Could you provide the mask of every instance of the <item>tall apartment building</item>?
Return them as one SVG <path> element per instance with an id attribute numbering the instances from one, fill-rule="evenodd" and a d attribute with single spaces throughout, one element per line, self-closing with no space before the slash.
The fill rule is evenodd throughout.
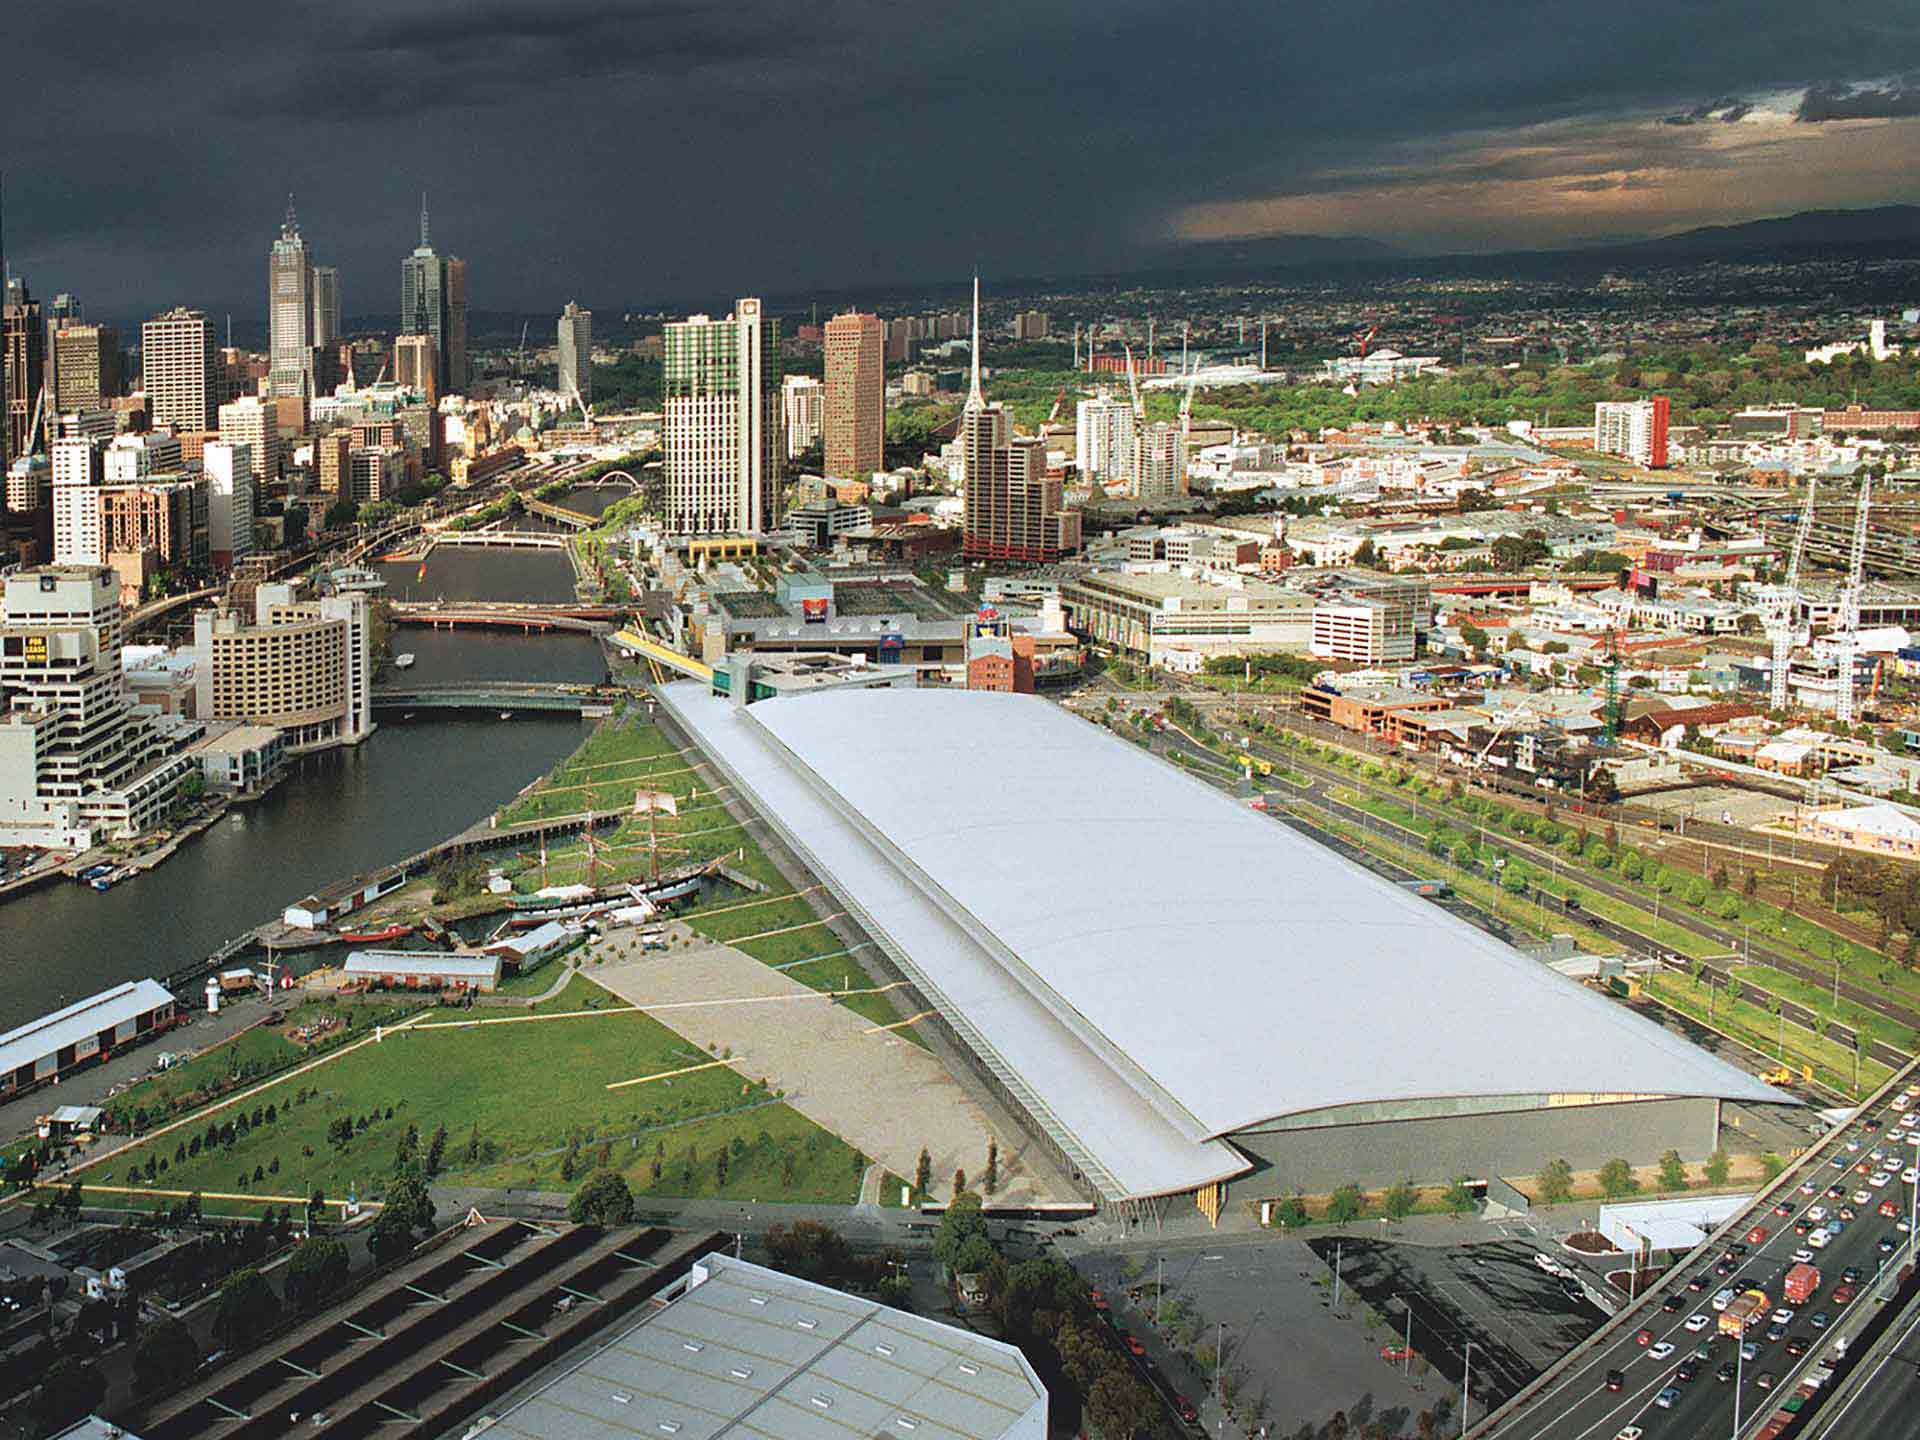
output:
<path id="1" fill-rule="evenodd" d="M 570 399 L 577 397 L 583 405 L 591 406 L 592 398 L 591 355 L 592 342 L 591 333 L 592 311 L 580 308 L 571 299 L 561 314 L 557 326 L 557 391 Z"/>
<path id="2" fill-rule="evenodd" d="M 1155 422 L 1136 429 L 1131 460 L 1130 493 L 1133 498 L 1145 501 L 1174 499 L 1188 494 L 1184 437 L 1179 425 L 1162 422 Z"/>
<path id="3" fill-rule="evenodd" d="M 122 612 L 114 572 L 95 566 L 53 566 L 8 574 L 0 612 L 0 844 L 36 844 L 58 849 L 84 850 L 97 839 L 130 838 L 152 829 L 165 817 L 194 761 L 174 753 L 155 720 L 135 711 L 122 668 Z"/>
<path id="4" fill-rule="evenodd" d="M 790 461 L 822 443 L 825 387 L 819 379 L 811 376 L 790 374 L 784 377 L 782 395 L 786 456 Z"/>
<path id="5" fill-rule="evenodd" d="M 153 566 L 163 570 L 199 570 L 209 562 L 208 503 L 205 475 L 174 472 L 135 482 L 103 484 L 96 492 L 101 507 L 100 526 L 107 563 L 113 564 L 117 555 L 146 555 Z"/>
<path id="6" fill-rule="evenodd" d="M 186 430 L 204 430 L 214 427 L 217 406 L 214 332 L 204 312 L 177 307 L 142 324 L 142 359 L 143 383 L 151 425 Z"/>
<path id="7" fill-rule="evenodd" d="M 207 490 L 209 559 L 216 570 L 225 572 L 254 552 L 255 477 L 251 443 L 225 439 L 207 443 L 202 457 Z"/>
<path id="8" fill-rule="evenodd" d="M 283 450 L 275 406 L 256 396 L 247 396 L 222 405 L 218 412 L 220 438 L 227 442 L 246 446 L 250 457 L 253 479 L 261 487 L 279 480 Z"/>
<path id="9" fill-rule="evenodd" d="M 104 479 L 111 484 L 136 481 L 160 474 L 179 470 L 185 461 L 179 437 L 163 432 L 144 432 L 115 436 L 104 451 Z"/>
<path id="10" fill-rule="evenodd" d="M 1647 468 L 1658 469 L 1668 466 L 1668 427 L 1670 407 L 1668 397 L 1655 396 L 1646 400 L 1625 402 L 1597 402 L 1595 408 L 1595 449 L 1601 453 L 1621 456 Z"/>
<path id="11" fill-rule="evenodd" d="M 663 339 L 665 406 L 664 460 L 667 528 L 681 534 L 739 533 L 757 536 L 774 527 L 784 459 L 777 322 L 763 316 L 760 300 L 742 297 L 724 320 L 698 315 L 666 326 Z"/>
<path id="12" fill-rule="evenodd" d="M 884 466 L 885 418 L 884 330 L 877 315 L 846 311 L 830 320 L 824 328 L 825 377 L 824 434 L 825 475 L 833 479 L 867 481 Z"/>
<path id="13" fill-rule="evenodd" d="M 106 557 L 97 489 L 105 480 L 104 447 L 92 437 L 72 437 L 55 440 L 52 453 L 53 557 L 54 565 L 105 565 Z"/>
<path id="14" fill-rule="evenodd" d="M 0 371 L 4 372 L 4 425 L 0 427 L 0 473 L 4 473 L 9 460 L 32 450 L 29 434 L 46 376 L 46 351 L 47 333 L 41 303 L 33 299 L 23 279 L 6 279 L 4 304 L 0 304 Z"/>
<path id="15" fill-rule="evenodd" d="M 327 349 L 337 347 L 341 338 L 341 302 L 338 267 L 329 266 L 314 266 L 312 272 L 313 299 L 312 314 L 312 343 L 316 348 Z"/>
<path id="16" fill-rule="evenodd" d="M 295 600 L 293 586 L 274 582 L 256 587 L 252 619 L 224 607 L 195 613 L 196 713 L 200 719 L 271 725 L 286 731 L 287 749 L 293 753 L 358 744 L 372 732 L 371 698 L 372 650 L 367 596 L 353 592 L 305 601 Z"/>
<path id="17" fill-rule="evenodd" d="M 336 497 L 342 493 L 343 482 L 350 473 L 350 454 L 354 444 L 352 432 L 347 429 L 338 429 L 319 436 L 314 442 L 316 483 L 320 490 Z"/>
<path id="18" fill-rule="evenodd" d="M 1014 338 L 1023 341 L 1041 340 L 1048 337 L 1050 330 L 1050 317 L 1044 312 L 1030 310 L 1017 313 L 1014 319 Z"/>
<path id="19" fill-rule="evenodd" d="M 963 479 L 963 555 L 969 559 L 1049 563 L 1080 547 L 1080 513 L 1063 509 L 1061 481 L 1048 477 L 1045 443 L 1037 437 L 1014 437 L 1010 418 L 1002 406 L 985 402 L 981 384 L 978 284 L 975 280 L 971 382 L 960 432 Z"/>
<path id="20" fill-rule="evenodd" d="M 1076 410 L 1076 456 L 1082 476 L 1104 483 L 1130 479 L 1134 460 L 1135 415 L 1129 401 L 1117 398 L 1103 387 L 1095 396 L 1079 401 Z"/>
<path id="21" fill-rule="evenodd" d="M 268 278 L 270 346 L 269 393 L 274 396 L 309 396 L 314 393 L 315 299 L 314 269 L 308 248 L 301 234 L 290 198 L 282 230 L 270 253 Z"/>
<path id="22" fill-rule="evenodd" d="M 50 388 L 49 404 L 55 414 L 104 408 L 120 393 L 122 385 L 118 329 L 110 325 L 71 323 L 54 328 L 51 344 L 53 382 Z"/>
<path id="23" fill-rule="evenodd" d="M 4 479 L 4 509 L 16 516 L 34 515 L 50 505 L 51 479 L 51 464 L 48 456 L 39 453 L 18 457 L 8 466 Z"/>

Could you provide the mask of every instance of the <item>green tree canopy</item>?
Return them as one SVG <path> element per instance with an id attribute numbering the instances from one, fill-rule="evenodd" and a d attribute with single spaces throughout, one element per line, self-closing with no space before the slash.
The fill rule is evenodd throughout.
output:
<path id="1" fill-rule="evenodd" d="M 603 1226 L 623 1225 L 632 1219 L 634 1204 L 631 1190 L 623 1176 L 612 1169 L 598 1169 L 577 1189 L 569 1201 L 568 1216 L 575 1224 L 590 1223 Z"/>
<path id="2" fill-rule="evenodd" d="M 226 1348 L 238 1348 L 252 1342 L 272 1326 L 280 1312 L 280 1302 L 268 1281 L 255 1268 L 247 1267 L 230 1274 L 222 1285 L 215 1302 L 212 1332 L 217 1341 Z"/>
<path id="3" fill-rule="evenodd" d="M 295 1250 L 287 1264 L 283 1286 L 286 1304 L 292 1310 L 301 1311 L 312 1307 L 344 1286 L 350 1274 L 350 1259 L 345 1245 L 331 1237 L 317 1236 L 303 1241 Z"/>

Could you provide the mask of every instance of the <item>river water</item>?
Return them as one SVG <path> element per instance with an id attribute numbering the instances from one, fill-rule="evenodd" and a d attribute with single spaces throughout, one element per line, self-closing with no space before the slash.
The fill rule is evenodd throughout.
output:
<path id="1" fill-rule="evenodd" d="M 230 815 L 154 869 L 102 893 L 66 880 L 0 904 L 0 1031 L 122 980 L 166 974 L 203 957 L 321 885 L 416 853 L 479 819 L 549 769 L 583 739 L 588 728 L 574 717 L 538 716 L 502 720 L 491 714 L 472 718 L 382 718 L 376 732 L 359 747 L 304 758 L 269 796 Z M 598 681 L 606 674 L 596 642 L 577 633 L 540 636 L 406 627 L 394 631 L 393 649 L 417 656 L 407 681 L 435 685 L 469 680 Z M 417 564 L 383 566 L 395 598 L 560 601 L 572 598 L 571 568 L 560 551 L 436 550 L 421 581 Z"/>

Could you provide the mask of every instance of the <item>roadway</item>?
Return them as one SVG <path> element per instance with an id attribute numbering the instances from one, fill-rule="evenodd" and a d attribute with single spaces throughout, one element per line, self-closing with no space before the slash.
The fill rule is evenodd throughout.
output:
<path id="1" fill-rule="evenodd" d="M 1880 1246 L 1905 1247 L 1901 1224 L 1914 1210 L 1914 1188 L 1898 1175 L 1877 1188 L 1859 1170 L 1877 1146 L 1909 1167 L 1920 1153 L 1920 1145 L 1887 1137 L 1903 1116 L 1882 1099 L 1817 1145 L 1782 1180 L 1672 1270 L 1642 1301 L 1614 1318 L 1591 1346 L 1548 1383 L 1474 1434 L 1500 1440 L 1612 1440 L 1630 1426 L 1640 1426 L 1647 1440 L 1745 1433 L 1793 1392 L 1788 1380 L 1819 1358 L 1823 1345 L 1857 1327 L 1856 1311 L 1888 1257 Z M 1826 1247 L 1811 1252 L 1822 1273 L 1822 1288 L 1769 1341 L 1767 1325 L 1748 1332 L 1757 1354 L 1738 1363 L 1733 1339 L 1719 1335 L 1710 1300 L 1721 1287 L 1762 1289 L 1772 1306 L 1781 1305 L 1780 1278 L 1808 1242 L 1795 1228 L 1815 1223 L 1811 1211 L 1859 1213 Z M 1836 1304 L 1833 1293 L 1845 1268 L 1857 1267 L 1865 1278 L 1849 1305 Z M 1729 1242 L 1744 1242 L 1756 1224 L 1768 1232 L 1743 1258 L 1719 1260 Z M 1697 1378 L 1686 1382 L 1677 1373 L 1702 1345 L 1706 1353 Z M 1884 1199 L 1895 1203 L 1900 1220 L 1881 1218 L 1875 1211 Z M 1737 1379 L 1720 1381 L 1716 1370 L 1723 1362 L 1737 1363 Z M 1616 1392 L 1605 1385 L 1609 1371 L 1620 1371 L 1624 1382 Z M 1670 1387 L 1678 1393 L 1669 1409 L 1659 1406 L 1658 1397 Z M 1807 1354 L 1797 1359 L 1787 1352 L 1804 1340 Z M 1740 1431 L 1733 1429 L 1736 1399 L 1740 1408 Z M 1870 1200 L 1856 1206 L 1852 1196 L 1864 1192 Z M 1789 1208 L 1786 1216 L 1775 1214 L 1776 1203 Z M 1838 1183 L 1841 1196 L 1826 1193 Z"/>
<path id="2" fill-rule="evenodd" d="M 1861 1362 L 1863 1368 L 1846 1378 L 1804 1433 L 1820 1440 L 1885 1440 L 1890 1437 L 1913 1434 L 1920 1411 L 1920 1303 L 1913 1303 L 1895 1322 L 1885 1343 Z"/>

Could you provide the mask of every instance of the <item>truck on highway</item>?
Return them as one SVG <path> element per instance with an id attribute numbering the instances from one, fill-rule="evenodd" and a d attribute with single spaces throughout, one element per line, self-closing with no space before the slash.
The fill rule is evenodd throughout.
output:
<path id="1" fill-rule="evenodd" d="M 1737 1337 L 1743 1336 L 1748 1329 L 1765 1321 L 1769 1308 L 1769 1298 L 1763 1290 L 1751 1289 L 1736 1297 L 1719 1316 L 1719 1329 L 1722 1334 Z"/>
<path id="2" fill-rule="evenodd" d="M 1787 1303 L 1797 1306 L 1805 1303 L 1819 1290 L 1822 1278 L 1820 1270 L 1814 1265 L 1802 1262 L 1794 1264 L 1786 1273 L 1783 1283 L 1783 1294 Z"/>

